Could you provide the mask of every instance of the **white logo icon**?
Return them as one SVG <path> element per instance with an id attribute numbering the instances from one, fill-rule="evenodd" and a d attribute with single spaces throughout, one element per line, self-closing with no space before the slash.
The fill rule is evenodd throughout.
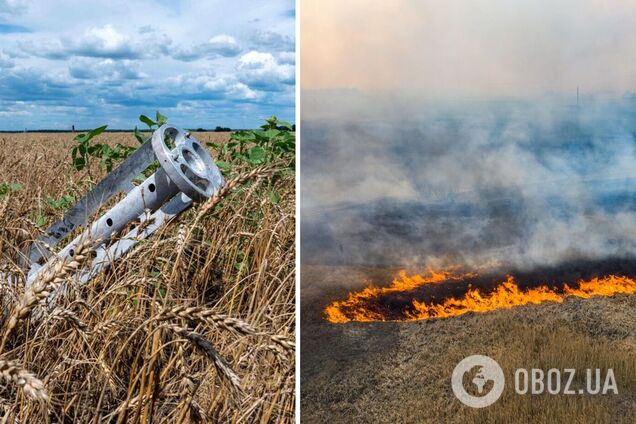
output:
<path id="1" fill-rule="evenodd" d="M 505 381 L 504 373 L 498 363 L 489 357 L 482 355 L 472 355 L 459 362 L 453 371 L 451 381 L 454 394 L 461 402 L 468 406 L 475 408 L 484 408 L 496 402 L 503 392 Z"/>

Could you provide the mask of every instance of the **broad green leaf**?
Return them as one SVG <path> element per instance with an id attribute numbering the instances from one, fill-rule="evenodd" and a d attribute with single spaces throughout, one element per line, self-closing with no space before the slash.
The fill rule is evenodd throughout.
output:
<path id="1" fill-rule="evenodd" d="M 42 216 L 43 215 L 38 215 L 36 219 L 35 223 L 38 227 L 42 227 L 45 225 L 46 225 L 47 220 L 46 217 Z"/>
<path id="2" fill-rule="evenodd" d="M 281 134 L 281 131 L 280 131 L 276 129 L 268 129 L 268 130 L 263 133 L 263 134 L 266 138 L 271 139 L 276 137 Z"/>
<path id="3" fill-rule="evenodd" d="M 231 169 L 231 165 L 228 163 L 224 161 L 217 161 L 216 163 L 217 167 L 223 170 L 229 170 Z"/>
<path id="4" fill-rule="evenodd" d="M 278 120 L 275 116 L 269 117 L 271 118 L 266 119 L 266 124 L 265 124 L 260 127 L 264 130 L 275 128 L 277 127 Z"/>
<path id="5" fill-rule="evenodd" d="M 134 135 L 137 140 L 140 144 L 143 144 L 149 139 L 144 136 L 144 135 L 136 126 L 134 130 Z"/>
<path id="6" fill-rule="evenodd" d="M 274 191 L 272 190 L 271 189 L 268 193 L 268 196 L 270 200 L 273 204 L 278 204 L 280 200 L 280 195 Z"/>
<path id="7" fill-rule="evenodd" d="M 94 144 L 96 145 L 89 146 L 87 151 L 90 155 L 97 156 L 101 156 L 101 153 L 104 145 L 100 144 Z M 82 146 L 78 146 L 80 147 L 79 149 L 81 153 L 82 151 Z"/>
<path id="8" fill-rule="evenodd" d="M 145 115 L 144 116 L 143 114 L 139 116 L 139 120 L 144 123 L 150 128 L 158 124 Z"/>
<path id="9" fill-rule="evenodd" d="M 292 124 L 286 121 L 279 121 L 278 124 L 279 127 L 283 127 L 291 131 L 293 130 L 293 128 Z"/>
<path id="10" fill-rule="evenodd" d="M 0 183 L 0 197 L 2 197 L 12 192 L 18 191 L 22 189 L 22 185 L 15 183 Z"/>
<path id="11" fill-rule="evenodd" d="M 104 125 L 87 132 L 89 133 L 78 134 L 78 135 L 74 137 L 74 140 L 81 144 L 87 143 L 89 141 L 96 136 L 102 133 L 106 130 L 107 126 L 108 125 Z"/>
<path id="12" fill-rule="evenodd" d="M 86 165 L 85 159 L 81 157 L 77 157 L 73 159 L 73 167 L 77 170 L 79 171 L 83 169 Z"/>
<path id="13" fill-rule="evenodd" d="M 96 128 L 92 130 L 88 133 L 88 138 L 89 140 L 102 133 L 106 130 L 107 126 L 108 125 L 103 125 L 103 126 Z"/>
<path id="14" fill-rule="evenodd" d="M 294 140 L 280 139 L 274 143 L 274 148 L 275 148 L 283 152 L 293 152 L 295 149 L 295 144 Z"/>
<path id="15" fill-rule="evenodd" d="M 44 196 L 43 198 L 46 203 L 51 207 L 54 209 L 59 209 L 59 203 L 55 200 L 52 198 L 48 196 Z"/>
<path id="16" fill-rule="evenodd" d="M 248 155 L 248 157 L 249 161 L 254 164 L 258 164 L 263 162 L 264 161 L 266 156 L 266 152 L 262 147 L 258 146 L 251 148 Z"/>
<path id="17" fill-rule="evenodd" d="M 266 142 L 269 141 L 269 137 L 267 137 L 265 131 L 261 130 L 257 130 L 259 131 L 253 131 L 254 136 L 256 141 Z"/>
<path id="18" fill-rule="evenodd" d="M 73 139 L 79 143 L 84 143 L 88 141 L 90 139 L 88 134 L 80 134 L 75 137 Z"/>
<path id="19" fill-rule="evenodd" d="M 234 140 L 238 141 L 243 142 L 253 141 L 255 138 L 255 136 L 253 132 L 236 132 L 234 133 L 233 133 L 230 139 L 230 140 Z"/>
<path id="20" fill-rule="evenodd" d="M 159 111 L 156 111 L 156 124 L 159 126 L 161 126 L 167 123 L 168 122 L 168 118 L 160 113 Z"/>

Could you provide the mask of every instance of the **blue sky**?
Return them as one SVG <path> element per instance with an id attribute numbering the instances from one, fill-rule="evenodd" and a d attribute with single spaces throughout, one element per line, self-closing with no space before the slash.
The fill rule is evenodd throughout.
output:
<path id="1" fill-rule="evenodd" d="M 256 127 L 265 118 L 274 114 L 285 120 L 295 121 L 295 13 L 293 0 L 263 1 L 224 0 L 220 1 L 171 1 L 165 0 L 111 1 L 0 0 L 0 130 L 49 129 L 84 128 L 107 124 L 112 128 L 134 128 L 139 114 L 154 114 L 157 109 L 170 118 L 170 122 L 183 127 L 214 127 L 218 125 L 239 128 Z"/>

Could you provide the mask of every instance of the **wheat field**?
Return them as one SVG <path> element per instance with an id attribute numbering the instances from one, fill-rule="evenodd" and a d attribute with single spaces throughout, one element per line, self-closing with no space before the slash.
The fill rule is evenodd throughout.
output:
<path id="1" fill-rule="evenodd" d="M 0 182 L 20 184 L 21 188 L 0 197 L 0 326 L 3 339 L 0 354 L 0 422 L 111 422 L 115 423 L 176 422 L 262 422 L 286 423 L 294 421 L 295 335 L 295 199 L 294 174 L 282 162 L 256 168 L 237 169 L 218 196 L 183 213 L 123 259 L 84 286 L 77 284 L 73 276 L 91 259 L 87 248 L 78 248 L 71 262 L 50 261 L 36 282 L 27 290 L 24 284 L 24 271 L 19 265 L 19 254 L 64 212 L 45 202 L 45 195 L 56 200 L 65 194 L 78 198 L 106 174 L 95 164 L 80 173 L 71 167 L 69 153 L 74 144 L 72 133 L 0 134 Z M 108 133 L 100 136 L 103 143 L 136 143 L 131 133 Z M 202 142 L 225 143 L 228 133 L 192 133 Z M 61 285 L 69 294 L 48 305 L 46 298 Z M 268 194 L 274 191 L 280 196 L 274 202 Z"/>

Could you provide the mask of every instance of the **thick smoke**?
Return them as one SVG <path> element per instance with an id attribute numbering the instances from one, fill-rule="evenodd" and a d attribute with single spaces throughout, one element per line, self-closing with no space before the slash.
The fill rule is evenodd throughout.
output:
<path id="1" fill-rule="evenodd" d="M 302 97 L 301 216 L 302 263 L 330 264 L 400 265 L 408 268 L 452 262 L 473 266 L 498 266 L 522 269 L 558 264 L 565 261 L 635 256 L 636 246 L 636 101 L 630 98 L 608 99 L 582 97 L 577 105 L 577 99 L 549 98 L 525 100 L 458 100 L 426 104 L 349 92 L 304 92 Z"/>

